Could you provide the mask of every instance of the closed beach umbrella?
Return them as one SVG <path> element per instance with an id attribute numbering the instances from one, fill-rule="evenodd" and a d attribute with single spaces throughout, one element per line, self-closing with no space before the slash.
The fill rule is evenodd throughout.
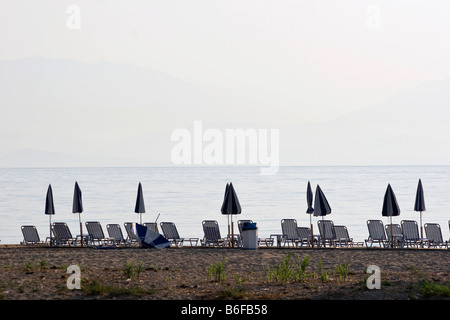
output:
<path id="1" fill-rule="evenodd" d="M 226 214 L 231 215 L 241 214 L 242 210 L 236 193 L 232 183 L 230 183 L 226 189 L 224 198 L 224 202 L 221 209 L 222 214 Z"/>
<path id="2" fill-rule="evenodd" d="M 308 180 L 306 196 L 307 202 L 307 208 L 306 213 L 310 214 L 314 213 L 314 208 L 312 207 L 313 199 L 313 194 L 311 186 L 309 181 Z"/>
<path id="3" fill-rule="evenodd" d="M 140 222 L 142 225 L 142 213 L 145 213 L 145 207 L 143 193 L 142 184 L 139 182 L 137 195 L 135 209 L 135 213 L 139 213 L 140 215 Z"/>
<path id="4" fill-rule="evenodd" d="M 400 215 L 400 210 L 396 197 L 390 184 L 389 183 L 385 193 L 382 211 L 382 215 L 391 217 Z"/>
<path id="5" fill-rule="evenodd" d="M 314 209 L 314 216 L 321 216 L 323 221 L 325 216 L 331 213 L 331 208 L 324 194 L 319 185 L 317 185 L 315 194 Z"/>
<path id="6" fill-rule="evenodd" d="M 78 213 L 79 219 L 80 228 L 81 242 L 81 246 L 83 246 L 84 239 L 83 236 L 82 226 L 81 219 L 81 215 L 80 215 L 83 211 L 82 194 L 81 190 L 77 182 L 75 182 L 74 190 L 73 203 L 72 213 Z"/>
<path id="7" fill-rule="evenodd" d="M 331 213 L 331 208 L 322 190 L 319 185 L 317 185 L 315 194 L 314 209 L 314 216 L 321 216 L 322 218 L 327 215 Z"/>
<path id="8" fill-rule="evenodd" d="M 50 237 L 50 245 L 52 245 L 52 241 L 51 222 L 51 216 L 55 214 L 55 210 L 54 205 L 52 188 L 50 184 L 48 187 L 46 198 L 45 206 L 45 210 L 44 214 L 49 215 Z"/>
<path id="9" fill-rule="evenodd" d="M 419 180 L 416 194 L 414 210 L 418 212 L 420 212 L 420 222 L 421 234 L 421 238 L 423 238 L 422 216 L 422 212 L 427 210 L 426 209 L 424 197 L 424 193 L 422 183 L 420 178 Z"/>
<path id="10" fill-rule="evenodd" d="M 221 213 L 224 214 L 231 216 L 231 224 L 232 246 L 234 246 L 234 227 L 232 219 L 232 215 L 242 214 L 241 213 L 242 211 L 237 195 L 231 182 L 227 186 L 225 191 L 224 200 L 221 209 Z"/>
<path id="11" fill-rule="evenodd" d="M 311 217 L 314 212 L 314 210 L 312 206 L 313 200 L 313 194 L 311 186 L 309 181 L 308 180 L 306 196 L 307 202 L 307 208 L 306 213 L 310 215 L 310 219 L 311 235 L 312 239 L 311 240 L 312 246 L 314 246 L 313 226 L 312 221 L 312 217 Z"/>
<path id="12" fill-rule="evenodd" d="M 389 216 L 390 219 L 392 240 L 391 243 L 393 247 L 393 231 L 392 220 L 392 216 L 399 216 L 400 214 L 400 208 L 399 206 L 395 195 L 390 184 L 389 183 L 385 193 L 382 210 L 382 216 Z"/>

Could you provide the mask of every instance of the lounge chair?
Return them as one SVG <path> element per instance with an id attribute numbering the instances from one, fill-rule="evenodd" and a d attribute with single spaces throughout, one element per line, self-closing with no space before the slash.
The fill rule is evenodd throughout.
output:
<path id="1" fill-rule="evenodd" d="M 427 240 L 428 242 L 429 247 L 443 247 L 448 248 L 448 241 L 444 241 L 443 238 L 441 229 L 439 224 L 433 223 L 426 223 L 424 226 Z"/>
<path id="2" fill-rule="evenodd" d="M 238 227 L 239 231 L 238 242 L 238 246 L 242 246 L 243 245 L 242 232 L 242 228 L 244 223 L 253 223 L 253 221 L 251 220 L 238 220 Z M 259 246 L 263 244 L 267 247 L 269 247 L 273 246 L 274 240 L 274 239 L 270 237 L 268 238 L 259 238 L 257 239 L 258 243 L 258 247 Z"/>
<path id="3" fill-rule="evenodd" d="M 158 229 L 157 224 L 156 222 L 148 222 L 144 223 L 144 226 L 148 227 L 151 230 L 155 232 L 159 233 Z"/>
<path id="4" fill-rule="evenodd" d="M 21 244 L 26 245 L 30 245 L 43 244 L 46 242 L 41 241 L 37 230 L 35 226 L 33 225 L 25 225 L 20 227 L 24 238 Z"/>
<path id="5" fill-rule="evenodd" d="M 88 245 L 95 245 L 97 242 L 97 245 L 101 246 L 102 245 L 113 244 L 113 240 L 105 237 L 103 230 L 100 223 L 96 221 L 89 221 L 85 223 L 87 231 L 88 231 Z"/>
<path id="6" fill-rule="evenodd" d="M 304 245 L 311 246 L 313 240 L 316 245 L 318 242 L 318 241 L 317 237 L 314 237 L 314 239 L 312 239 L 311 228 L 307 227 L 297 227 L 297 231 L 299 238 L 299 242 L 302 247 Z"/>
<path id="7" fill-rule="evenodd" d="M 336 246 L 347 247 L 351 246 L 352 241 L 353 243 L 353 238 L 350 238 L 347 228 L 345 226 L 341 226 L 338 225 L 334 226 L 335 236 L 335 242 Z"/>
<path id="8" fill-rule="evenodd" d="M 226 238 L 221 238 L 218 222 L 214 220 L 203 220 L 202 224 L 204 235 L 203 239 L 201 241 L 202 246 L 206 246 L 210 245 L 217 246 L 224 246 L 228 244 L 228 242 Z"/>
<path id="9" fill-rule="evenodd" d="M 119 245 L 126 244 L 126 242 L 119 224 L 107 224 L 107 226 L 106 226 L 108 234 L 110 238 L 115 245 Z"/>
<path id="10" fill-rule="evenodd" d="M 365 244 L 362 242 L 355 242 L 349 235 L 348 229 L 346 226 L 338 225 L 334 226 L 334 227 L 336 239 L 335 241 L 336 245 L 341 246 L 351 247 L 356 246 L 362 246 Z"/>
<path id="11" fill-rule="evenodd" d="M 77 238 L 73 238 L 70 230 L 66 223 L 62 222 L 56 222 L 52 224 L 52 231 L 53 235 L 54 235 L 52 240 L 54 245 L 58 246 L 63 245 L 70 245 L 68 246 L 76 245 L 78 240 Z"/>
<path id="12" fill-rule="evenodd" d="M 124 225 L 125 229 L 127 233 L 127 237 L 125 240 L 127 244 L 131 246 L 131 245 L 136 244 L 140 244 L 140 240 L 135 233 L 132 228 L 132 223 L 130 222 L 125 222 Z"/>
<path id="13" fill-rule="evenodd" d="M 404 242 L 407 247 L 412 246 L 419 247 L 423 247 L 424 241 L 424 239 L 421 239 L 419 233 L 418 225 L 416 221 L 412 220 L 402 220 L 401 223 L 402 230 L 404 238 Z"/>
<path id="14" fill-rule="evenodd" d="M 164 237 L 168 239 L 170 243 L 175 245 L 176 247 L 183 246 L 184 242 L 185 241 L 189 241 L 190 245 L 192 246 L 197 245 L 199 238 L 182 238 L 180 237 L 175 224 L 172 222 L 161 222 L 160 225 L 163 232 Z"/>
<path id="15" fill-rule="evenodd" d="M 326 247 L 326 244 L 329 244 L 331 248 L 331 246 L 336 246 L 336 240 L 337 240 L 333 221 L 329 220 L 318 220 L 318 227 L 320 235 L 320 240 L 324 247 Z"/>
<path id="16" fill-rule="evenodd" d="M 400 225 L 398 224 L 386 224 L 385 229 L 387 237 L 386 245 L 389 247 L 401 247 L 401 249 L 404 245 L 404 238 L 402 229 Z"/>
<path id="17" fill-rule="evenodd" d="M 385 247 L 387 244 L 387 239 L 384 226 L 382 221 L 380 220 L 368 220 L 367 222 L 368 232 L 369 230 L 369 235 L 368 239 L 365 239 L 366 246 L 369 247 L 369 242 L 371 248 L 374 243 L 378 243 L 381 248 L 381 246 Z"/>
<path id="18" fill-rule="evenodd" d="M 296 219 L 282 219 L 281 222 L 282 235 L 281 239 L 281 243 L 284 247 L 287 243 L 289 247 L 290 242 L 293 246 L 297 246 L 300 242 L 300 238 L 297 229 L 298 228 Z"/>

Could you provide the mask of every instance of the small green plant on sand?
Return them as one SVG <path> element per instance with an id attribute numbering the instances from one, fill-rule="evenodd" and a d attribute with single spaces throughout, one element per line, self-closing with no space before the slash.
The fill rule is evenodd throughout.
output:
<path id="1" fill-rule="evenodd" d="M 349 273 L 349 265 L 344 263 L 340 263 L 339 265 L 335 265 L 335 271 L 339 276 L 341 281 L 346 281 Z"/>
<path id="2" fill-rule="evenodd" d="M 223 282 L 225 279 L 225 258 L 224 260 L 215 264 L 211 264 L 207 269 L 208 280 L 212 278 L 214 275 L 214 281 L 217 283 Z"/>
<path id="3" fill-rule="evenodd" d="M 329 278 L 328 273 L 323 271 L 322 266 L 322 261 L 320 258 L 318 265 L 318 271 L 321 282 L 324 283 L 329 281 Z"/>
<path id="4" fill-rule="evenodd" d="M 245 299 L 246 295 L 246 288 L 243 286 L 234 286 L 236 287 L 226 288 L 222 291 L 219 292 L 219 299 L 227 299 L 240 300 Z"/>
<path id="5" fill-rule="evenodd" d="M 28 262 L 24 262 L 23 267 L 24 270 L 29 271 L 35 270 L 44 269 L 48 268 L 48 262 L 45 260 L 41 260 L 41 261 L 33 263 Z"/>
<path id="6" fill-rule="evenodd" d="M 236 284 L 240 285 L 244 284 L 244 283 L 246 279 L 239 274 L 235 274 L 234 276 Z"/>
<path id="7" fill-rule="evenodd" d="M 126 263 L 124 266 L 123 272 L 125 276 L 129 279 L 135 277 L 139 278 L 141 271 L 142 273 L 143 268 L 143 264 L 141 261 L 139 264 L 131 263 Z"/>
<path id="8" fill-rule="evenodd" d="M 309 256 L 305 256 L 301 262 L 298 255 L 295 256 L 295 259 L 292 259 L 292 255 L 289 253 L 284 257 L 283 261 L 276 266 L 272 268 L 267 268 L 267 280 L 279 282 L 285 284 L 290 281 L 305 281 L 309 275 L 306 270 L 309 264 Z"/>
<path id="9" fill-rule="evenodd" d="M 142 288 L 138 286 L 133 286 L 129 288 L 118 285 L 110 284 L 104 284 L 97 280 L 88 280 L 84 279 L 81 288 L 83 293 L 87 295 L 96 296 L 107 296 L 111 297 L 124 296 L 132 296 L 141 297 L 141 296 L 154 294 L 157 291 L 153 290 L 147 290 Z"/>
<path id="10" fill-rule="evenodd" d="M 450 284 L 440 283 L 425 280 L 420 284 L 421 291 L 424 296 L 428 298 L 433 297 L 450 297 Z"/>

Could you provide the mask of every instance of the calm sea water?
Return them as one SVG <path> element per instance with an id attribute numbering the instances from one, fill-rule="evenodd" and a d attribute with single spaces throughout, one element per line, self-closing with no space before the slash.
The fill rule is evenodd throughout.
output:
<path id="1" fill-rule="evenodd" d="M 138 183 L 142 182 L 147 213 L 143 213 L 143 222 L 153 222 L 160 215 L 158 221 L 171 221 L 176 224 L 181 237 L 203 237 L 201 221 L 208 219 L 218 220 L 223 236 L 227 234 L 228 218 L 220 213 L 226 183 L 232 181 L 242 206 L 242 214 L 233 218 L 236 223 L 238 219 L 251 219 L 257 222 L 259 236 L 281 233 L 281 218 L 295 218 L 300 226 L 309 226 L 311 216 L 306 213 L 306 187 L 309 180 L 313 189 L 319 184 L 330 204 L 333 213 L 325 218 L 330 219 L 337 225 L 347 225 L 351 237 L 362 242 L 368 235 L 366 223 L 367 219 L 380 219 L 386 224 L 389 220 L 381 215 L 382 202 L 387 185 L 391 184 L 401 209 L 401 215 L 392 219 L 397 224 L 403 219 L 419 221 L 419 213 L 413 210 L 417 185 L 420 177 L 424 188 L 427 211 L 423 213 L 423 222 L 440 223 L 444 238 L 448 239 L 450 234 L 448 224 L 450 217 L 450 166 L 362 167 L 281 167 L 277 175 L 262 176 L 258 167 L 203 167 L 96 168 L 72 168 L 0 169 L 0 244 L 16 244 L 22 241 L 21 225 L 35 225 L 42 240 L 49 236 L 49 216 L 44 214 L 45 200 L 48 185 L 52 184 L 56 213 L 52 218 L 52 222 L 66 222 L 74 235 L 79 234 L 78 214 L 72 214 L 73 189 L 76 180 L 82 189 L 84 210 L 80 217 L 84 226 L 85 221 L 100 221 L 106 235 L 106 224 L 112 223 L 139 222 L 139 216 L 134 212 Z M 316 230 L 318 217 L 312 217 L 312 221 Z"/>

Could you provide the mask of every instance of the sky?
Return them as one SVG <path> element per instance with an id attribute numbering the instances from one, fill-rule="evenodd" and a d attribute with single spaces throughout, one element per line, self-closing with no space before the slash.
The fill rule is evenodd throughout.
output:
<path id="1" fill-rule="evenodd" d="M 448 40 L 450 3 L 446 1 L 338 1 L 234 0 L 126 1 L 28 1 L 0 1 L 0 62 L 23 59 L 37 56 L 49 59 L 63 59 L 85 63 L 104 62 L 150 68 L 210 92 L 229 90 L 268 94 L 273 97 L 282 97 L 285 115 L 276 117 L 271 113 L 260 112 L 258 104 L 250 105 L 260 123 L 279 128 L 298 123 L 323 123 L 344 115 L 369 108 L 383 103 L 397 93 L 430 81 L 443 81 L 450 77 L 450 44 Z M 0 147 L 0 152 L 13 149 Z M 52 151 L 62 151 L 55 147 Z"/>

